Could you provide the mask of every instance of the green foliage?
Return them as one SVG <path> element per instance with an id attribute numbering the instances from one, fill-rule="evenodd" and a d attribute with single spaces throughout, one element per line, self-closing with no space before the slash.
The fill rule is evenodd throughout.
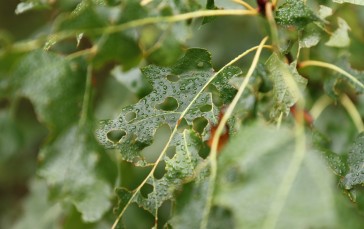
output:
<path id="1" fill-rule="evenodd" d="M 293 228 L 361 228 L 364 223 L 364 169 L 364 126 L 363 122 L 364 92 L 362 21 L 362 1 L 321 1 L 322 5 L 304 0 L 257 1 L 258 8 L 242 1 L 231 3 L 210 0 L 150 1 L 87 0 L 69 1 L 26 0 L 14 7 L 18 20 L 3 20 L 8 16 L 1 16 L 3 29 L 0 33 L 0 190 L 0 228 Z M 29 23 L 30 33 L 21 37 L 16 37 L 18 25 L 28 24 L 27 17 L 40 19 Z M 225 37 L 222 43 L 216 41 L 216 31 Z M 0 3 L 0 15 L 5 15 L 5 3 Z M 248 55 L 256 51 L 253 61 Z M 235 59 L 230 56 L 240 53 Z"/>

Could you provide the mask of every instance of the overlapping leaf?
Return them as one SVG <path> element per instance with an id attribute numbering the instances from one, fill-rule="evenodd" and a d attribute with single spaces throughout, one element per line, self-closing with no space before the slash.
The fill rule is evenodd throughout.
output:
<path id="1" fill-rule="evenodd" d="M 268 59 L 267 64 L 267 68 L 270 73 L 270 77 L 273 83 L 274 103 L 275 101 L 274 107 L 272 113 L 271 113 L 273 117 L 278 117 L 281 112 L 288 115 L 289 108 L 295 104 L 300 97 L 303 90 L 306 86 L 307 80 L 301 76 L 299 74 L 296 69 L 296 63 L 294 62 L 290 65 L 287 64 L 280 60 L 276 54 L 272 54 L 272 56 Z"/>
<path id="2" fill-rule="evenodd" d="M 364 5 L 364 1 L 362 0 L 333 0 L 334 2 L 342 4 L 340 3 L 349 3 L 359 5 Z"/>

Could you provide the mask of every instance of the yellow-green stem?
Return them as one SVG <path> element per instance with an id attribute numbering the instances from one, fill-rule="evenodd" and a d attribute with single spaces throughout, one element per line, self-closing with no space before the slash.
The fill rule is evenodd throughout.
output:
<path id="1" fill-rule="evenodd" d="M 261 42 L 254 57 L 253 61 L 244 80 L 239 89 L 236 95 L 231 103 L 226 110 L 226 111 L 221 120 L 213 137 L 211 149 L 209 158 L 210 164 L 210 173 L 209 186 L 207 194 L 207 198 L 206 205 L 204 210 L 203 217 L 201 224 L 201 229 L 207 228 L 208 218 L 210 210 L 212 203 L 212 199 L 215 183 L 217 171 L 217 162 L 216 158 L 217 154 L 217 150 L 220 136 L 222 134 L 228 120 L 231 116 L 234 109 L 240 98 L 248 84 L 251 77 L 257 65 L 262 50 L 266 41 L 267 41 L 268 37 L 265 37 Z"/>

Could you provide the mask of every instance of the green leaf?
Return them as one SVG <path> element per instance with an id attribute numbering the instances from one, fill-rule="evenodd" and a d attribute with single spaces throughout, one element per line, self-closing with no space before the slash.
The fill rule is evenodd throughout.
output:
<path id="1" fill-rule="evenodd" d="M 302 91 L 305 89 L 308 80 L 299 75 L 296 68 L 296 61 L 289 65 L 280 60 L 276 54 L 272 54 L 270 58 L 268 59 L 266 64 L 267 68 L 270 73 L 270 77 L 273 83 L 274 105 L 271 115 L 274 117 L 278 117 L 282 113 L 286 115 L 289 113 L 289 108 L 294 105 L 301 96 Z"/>
<path id="2" fill-rule="evenodd" d="M 232 211 L 235 228 L 262 228 L 268 217 L 274 216 L 279 209 L 274 204 L 278 197 L 283 210 L 277 213 L 276 224 L 268 226 L 278 228 L 294 228 L 298 226 L 302 228 L 336 228 L 337 223 L 335 205 L 333 201 L 333 191 L 334 181 L 332 176 L 326 168 L 320 157 L 310 150 L 306 151 L 302 163 L 298 168 L 298 173 L 294 178 L 287 194 L 287 198 L 280 198 L 285 196 L 281 188 L 282 183 L 291 172 L 291 163 L 297 156 L 294 152 L 294 132 L 282 126 L 278 131 L 276 128 L 257 123 L 244 126 L 230 141 L 221 153 L 218 162 L 218 173 L 214 199 L 214 204 L 218 206 L 224 206 Z"/>
<path id="3" fill-rule="evenodd" d="M 306 28 L 302 31 L 302 35 L 299 40 L 299 44 L 300 48 L 310 48 L 317 45 L 319 42 L 321 38 L 321 34 L 317 26 L 313 24 L 310 24 L 306 26 Z"/>
<path id="4" fill-rule="evenodd" d="M 15 10 L 15 14 L 21 14 L 28 11 L 36 9 L 45 9 L 49 8 L 50 2 L 51 1 L 43 0 L 25 0 L 25 1 L 18 3 L 18 4 Z"/>
<path id="5" fill-rule="evenodd" d="M 51 186 L 53 198 L 67 201 L 73 204 L 82 215 L 82 219 L 86 222 L 94 222 L 100 219 L 105 212 L 111 207 L 109 200 L 111 193 L 111 188 L 107 181 L 102 177 L 100 164 L 101 158 L 105 157 L 105 153 L 98 147 L 91 130 L 75 126 L 66 130 L 53 142 L 44 146 L 40 153 L 41 167 L 38 172 L 42 177 L 46 179 L 47 183 Z"/>
<path id="6" fill-rule="evenodd" d="M 352 146 L 350 151 L 348 154 L 348 165 L 350 170 L 349 171 L 345 176 L 345 177 L 342 182 L 343 186 L 347 189 L 351 189 L 355 186 L 364 184 L 364 133 L 361 133 L 356 139 Z"/>
<path id="7" fill-rule="evenodd" d="M 182 112 L 189 106 L 190 102 L 199 92 L 213 74 L 210 55 L 207 51 L 200 49 L 189 49 L 183 58 L 181 59 L 171 68 L 167 67 L 148 66 L 142 69 L 142 72 L 153 88 L 152 92 L 134 105 L 129 106 L 122 109 L 121 114 L 117 119 L 113 120 L 104 121 L 97 132 L 99 141 L 105 146 L 109 148 L 116 148 L 120 149 L 123 159 L 132 162 L 142 165 L 146 163 L 144 159 L 140 155 L 139 151 L 152 143 L 154 134 L 157 128 L 166 123 L 172 130 L 177 124 L 178 120 Z M 196 101 L 191 105 L 184 118 L 190 126 L 196 118 L 204 118 L 212 122 L 216 121 L 217 110 L 212 102 L 211 94 L 207 92 L 202 92 Z M 123 131 L 123 137 L 116 140 L 111 139 L 107 136 L 116 131 Z M 203 140 L 207 140 L 208 136 L 206 131 L 209 127 L 209 123 L 205 130 L 206 134 L 203 136 Z"/>
<path id="8" fill-rule="evenodd" d="M 333 2 L 340 3 L 340 4 L 345 3 L 349 3 L 359 5 L 364 5 L 364 0 L 333 0 Z"/>
<path id="9" fill-rule="evenodd" d="M 141 207 L 147 210 L 155 216 L 157 215 L 158 209 L 166 200 L 173 199 L 175 191 L 180 189 L 183 183 L 188 181 L 196 176 L 196 166 L 204 160 L 199 156 L 198 152 L 201 147 L 201 141 L 194 131 L 186 130 L 182 133 L 176 134 L 171 145 L 175 147 L 175 155 L 171 158 L 165 155 L 164 159 L 166 164 L 165 169 L 165 173 L 162 178 L 158 179 L 152 176 L 147 180 L 146 184 L 153 186 L 153 191 L 144 197 L 139 190 L 133 192 L 123 188 L 119 188 L 117 192 L 119 199 L 119 204 L 117 210 L 120 211 L 129 206 L 129 202 L 133 195 L 136 195 L 131 201 L 131 203 L 135 202 Z"/>
<path id="10" fill-rule="evenodd" d="M 315 21 L 319 21 L 319 19 L 306 5 L 303 0 L 288 0 L 277 9 L 275 18 L 277 23 L 278 24 L 284 26 L 294 26 L 298 28 L 298 29 L 302 29 L 308 24 Z"/>
<path id="11" fill-rule="evenodd" d="M 339 17 L 338 18 L 338 28 L 331 36 L 329 40 L 325 43 L 327 46 L 336 47 L 340 47 L 340 48 L 349 46 L 350 44 L 350 39 L 348 33 L 348 32 L 350 29 L 349 25 L 347 24 L 345 20 Z"/>
<path id="12" fill-rule="evenodd" d="M 34 51 L 25 56 L 20 62 L 12 82 L 15 87 L 16 96 L 23 96 L 29 99 L 33 104 L 39 120 L 47 124 L 53 130 L 60 130 L 65 128 L 78 119 L 83 92 L 85 76 L 79 74 L 79 66 L 73 64 L 61 56 L 49 52 L 41 51 Z"/>

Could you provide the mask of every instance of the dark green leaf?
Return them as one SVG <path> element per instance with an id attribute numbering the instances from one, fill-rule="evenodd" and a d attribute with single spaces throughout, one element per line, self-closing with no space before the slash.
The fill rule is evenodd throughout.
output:
<path id="1" fill-rule="evenodd" d="M 299 75 L 296 68 L 296 61 L 289 65 L 280 60 L 276 54 L 272 54 L 268 60 L 266 64 L 267 68 L 270 73 L 270 78 L 273 83 L 274 105 L 272 113 L 271 112 L 272 117 L 276 118 L 282 113 L 287 115 L 290 107 L 294 105 L 300 97 L 302 92 L 305 88 L 307 83 L 306 79 Z"/>
<path id="2" fill-rule="evenodd" d="M 12 82 L 15 87 L 16 95 L 28 98 L 34 105 L 36 113 L 40 120 L 48 125 L 51 129 L 60 130 L 65 128 L 78 119 L 80 108 L 80 103 L 82 99 L 85 77 L 79 73 L 79 66 L 58 55 L 49 52 L 41 51 L 36 51 L 29 54 L 21 60 Z"/>
<path id="3" fill-rule="evenodd" d="M 308 24 L 315 21 L 319 21 L 319 19 L 306 5 L 303 0 L 288 0 L 278 8 L 276 12 L 276 18 L 275 16 L 276 21 L 279 25 L 288 26 L 294 26 L 298 28 L 298 29 L 302 29 Z"/>

